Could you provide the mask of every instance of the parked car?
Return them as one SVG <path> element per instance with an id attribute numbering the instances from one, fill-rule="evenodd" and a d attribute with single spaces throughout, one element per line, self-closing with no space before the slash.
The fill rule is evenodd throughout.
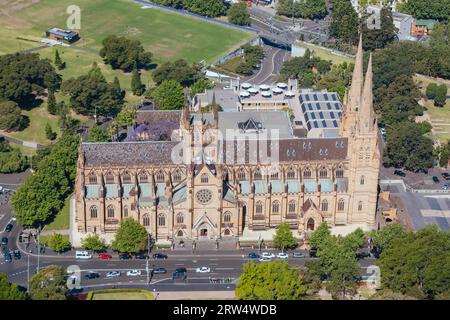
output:
<path id="1" fill-rule="evenodd" d="M 92 257 L 93 256 L 86 251 L 76 251 L 75 258 L 78 259 L 91 259 Z"/>
<path id="2" fill-rule="evenodd" d="M 277 258 L 280 259 L 288 259 L 288 257 L 289 257 L 287 253 L 281 252 L 279 254 L 278 252 Z"/>
<path id="3" fill-rule="evenodd" d="M 154 269 L 153 272 L 155 274 L 163 274 L 167 273 L 167 270 L 165 268 L 161 267 Z"/>
<path id="4" fill-rule="evenodd" d="M 294 257 L 292 258 L 305 258 L 305 255 L 302 253 L 298 252 L 294 252 L 292 256 Z"/>
<path id="5" fill-rule="evenodd" d="M 18 250 L 14 250 L 13 253 L 14 259 L 19 260 L 21 259 L 21 252 Z"/>
<path id="6" fill-rule="evenodd" d="M 11 263 L 12 261 L 12 257 L 10 253 L 9 252 L 5 252 L 4 255 L 4 262 L 7 263 Z"/>
<path id="7" fill-rule="evenodd" d="M 317 249 L 313 247 L 313 249 L 312 247 L 309 251 L 309 257 L 313 258 L 317 256 Z"/>
<path id="8" fill-rule="evenodd" d="M 113 278 L 118 277 L 122 274 L 118 271 L 111 271 L 106 274 L 106 278 Z"/>
<path id="9" fill-rule="evenodd" d="M 419 173 L 428 174 L 428 169 L 421 168 L 416 170 L 415 169 L 415 173 Z"/>
<path id="10" fill-rule="evenodd" d="M 127 260 L 132 259 L 132 255 L 128 253 L 119 253 L 119 259 L 122 260 Z"/>
<path id="11" fill-rule="evenodd" d="M 263 252 L 261 256 L 264 257 L 272 259 L 276 257 L 275 256 L 273 253 L 266 252 Z"/>
<path id="12" fill-rule="evenodd" d="M 259 259 L 260 257 L 258 254 L 254 253 L 249 253 L 248 256 L 249 259 L 254 259 L 252 260 L 256 259 Z"/>
<path id="13" fill-rule="evenodd" d="M 356 252 L 357 259 L 363 259 L 367 257 L 370 257 L 371 256 L 369 252 L 358 252 L 357 254 Z"/>
<path id="14" fill-rule="evenodd" d="M 180 279 L 185 280 L 187 277 L 185 272 L 177 272 L 177 271 L 172 274 L 172 278 L 173 280 L 178 279 Z"/>
<path id="15" fill-rule="evenodd" d="M 4 237 L 2 237 L 1 241 L 1 245 L 7 245 L 8 243 L 8 239 L 5 235 Z"/>
<path id="16" fill-rule="evenodd" d="M 13 224 L 9 223 L 5 228 L 6 233 L 7 232 L 10 232 L 13 228 Z"/>
<path id="17" fill-rule="evenodd" d="M 86 279 L 92 279 L 99 278 L 100 276 L 100 274 L 96 272 L 92 271 L 88 272 L 85 276 Z"/>
<path id="18" fill-rule="evenodd" d="M 442 185 L 442 189 L 445 190 L 447 190 L 449 188 L 449 184 L 447 183 L 446 183 Z"/>
<path id="19" fill-rule="evenodd" d="M 435 183 L 439 183 L 440 181 L 438 176 L 433 176 L 432 178 Z"/>
<path id="20" fill-rule="evenodd" d="M 141 271 L 139 270 L 135 270 L 137 269 L 133 270 L 127 271 L 126 275 L 129 276 L 139 276 L 141 275 Z"/>
<path id="21" fill-rule="evenodd" d="M 269 262 L 273 260 L 273 258 L 265 256 L 260 256 L 262 257 L 258 260 L 261 262 Z"/>
<path id="22" fill-rule="evenodd" d="M 147 259 L 148 257 L 149 256 L 145 253 L 139 253 L 141 254 L 136 254 L 135 257 L 137 259 Z"/>
<path id="23" fill-rule="evenodd" d="M 446 172 L 445 172 L 440 175 L 446 180 L 450 180 L 450 174 Z"/>
<path id="24" fill-rule="evenodd" d="M 208 267 L 204 266 L 200 267 L 199 266 L 196 270 L 197 273 L 210 273 L 211 271 L 212 270 Z"/>
<path id="25" fill-rule="evenodd" d="M 99 259 L 103 260 L 107 260 L 112 259 L 112 255 L 104 253 L 100 253 L 98 256 Z"/>
<path id="26" fill-rule="evenodd" d="M 177 273 L 187 273 L 187 269 L 183 267 L 179 268 L 178 268 L 174 271 Z"/>
<path id="27" fill-rule="evenodd" d="M 406 175 L 406 173 L 401 170 L 395 170 L 394 173 L 394 175 L 399 175 L 397 176 L 405 177 Z"/>
<path id="28" fill-rule="evenodd" d="M 164 254 L 160 253 L 156 253 L 153 255 L 153 259 L 162 260 L 160 259 L 164 260 L 168 258 L 168 256 Z"/>

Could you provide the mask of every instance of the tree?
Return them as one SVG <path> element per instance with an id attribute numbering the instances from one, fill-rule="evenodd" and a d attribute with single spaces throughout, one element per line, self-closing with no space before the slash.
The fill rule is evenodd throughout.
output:
<path id="1" fill-rule="evenodd" d="M 249 25 L 250 23 L 250 14 L 248 13 L 247 6 L 245 2 L 234 3 L 229 9 L 228 12 L 228 21 L 235 24 L 240 25 Z"/>
<path id="2" fill-rule="evenodd" d="M 310 243 L 312 247 L 314 247 L 318 249 L 323 247 L 323 245 L 328 238 L 331 237 L 331 233 L 326 222 L 322 222 L 316 230 L 312 232 L 312 233 L 309 237 L 309 243 Z"/>
<path id="3" fill-rule="evenodd" d="M 103 126 L 99 125 L 95 125 L 90 129 L 89 133 L 88 142 L 108 142 L 110 137 L 106 131 Z"/>
<path id="4" fill-rule="evenodd" d="M 330 273 L 326 286 L 327 290 L 331 293 L 333 297 L 337 297 L 341 294 L 343 298 L 348 294 L 351 296 L 355 294 L 360 278 L 361 273 L 360 271 L 360 267 L 356 260 L 351 260 L 344 256 L 338 256 L 335 261 L 335 265 L 334 269 Z"/>
<path id="5" fill-rule="evenodd" d="M 0 129 L 8 131 L 16 131 L 24 129 L 28 124 L 29 121 L 21 114 L 21 110 L 15 102 L 11 101 L 0 101 Z"/>
<path id="6" fill-rule="evenodd" d="M 60 57 L 59 52 L 57 49 L 55 52 L 55 57 L 54 62 L 55 66 L 59 69 L 57 70 L 61 70 L 65 68 L 66 64 L 64 61 L 63 63 Z"/>
<path id="7" fill-rule="evenodd" d="M 279 0 L 277 8 L 277 13 L 284 16 L 291 17 L 309 19 L 323 19 L 327 14 L 326 1 L 322 0 L 307 0 L 303 1 L 283 0 Z"/>
<path id="8" fill-rule="evenodd" d="M 131 87 L 132 93 L 138 96 L 139 96 L 143 94 L 145 90 L 145 85 L 142 84 L 141 77 L 139 71 L 136 69 L 134 69 L 132 74 Z"/>
<path id="9" fill-rule="evenodd" d="M 17 285 L 12 283 L 8 283 L 7 275 L 4 273 L 0 273 L 0 300 L 25 300 L 26 298 L 26 293 L 22 291 L 20 291 Z"/>
<path id="10" fill-rule="evenodd" d="M 114 94 L 117 96 L 122 98 L 123 100 L 126 94 L 126 91 L 121 89 L 121 87 L 119 79 L 116 77 L 115 76 L 112 85 L 112 89 L 114 90 Z"/>
<path id="11" fill-rule="evenodd" d="M 373 50 L 385 47 L 389 43 L 394 42 L 397 38 L 396 34 L 398 30 L 394 26 L 392 14 L 387 8 L 383 7 L 380 12 L 380 28 L 369 28 L 370 24 L 369 17 L 368 15 L 364 16 L 363 19 L 366 23 L 362 23 L 363 43 L 363 49 L 366 51 L 373 51 Z"/>
<path id="12" fill-rule="evenodd" d="M 28 168 L 28 161 L 26 157 L 22 153 L 19 149 L 14 149 L 10 148 L 10 150 L 0 152 L 0 173 L 14 173 L 26 171 L 24 170 Z"/>
<path id="13" fill-rule="evenodd" d="M 50 114 L 55 115 L 58 113 L 58 107 L 54 93 L 52 90 L 49 90 L 48 93 L 47 106 L 47 110 Z"/>
<path id="14" fill-rule="evenodd" d="M 123 126 L 125 127 L 132 126 L 134 122 L 137 110 L 138 109 L 134 106 L 130 105 L 123 107 L 117 116 L 117 121 L 119 126 Z"/>
<path id="15" fill-rule="evenodd" d="M 409 13 L 418 19 L 435 19 L 443 21 L 449 19 L 450 15 L 450 3 L 446 0 L 408 0 L 403 7 L 406 12 Z"/>
<path id="16" fill-rule="evenodd" d="M 193 97 L 197 94 L 200 93 L 204 93 L 206 90 L 214 88 L 213 87 L 213 83 L 209 80 L 205 78 L 199 78 L 190 88 L 190 96 Z"/>
<path id="17" fill-rule="evenodd" d="M 426 90 L 426 94 L 427 98 L 432 100 L 436 97 L 438 89 L 438 85 L 435 83 L 431 83 L 427 86 Z"/>
<path id="18" fill-rule="evenodd" d="M 289 224 L 285 223 L 281 223 L 277 228 L 276 232 L 274 236 L 273 241 L 274 246 L 282 250 L 287 249 L 295 249 L 298 245 L 298 243 L 291 231 L 290 228 Z"/>
<path id="19" fill-rule="evenodd" d="M 49 123 L 46 123 L 45 130 L 46 137 L 48 140 L 52 140 L 56 139 L 57 134 L 55 133 L 57 132 L 53 132 L 51 127 Z"/>
<path id="20" fill-rule="evenodd" d="M 390 248 L 392 245 L 394 240 L 405 237 L 407 234 L 406 230 L 398 223 L 391 223 L 377 231 L 372 233 L 371 236 L 376 247 L 382 250 L 385 248 Z"/>
<path id="21" fill-rule="evenodd" d="M 306 260 L 301 273 L 302 277 L 302 281 L 309 295 L 313 295 L 320 291 L 324 274 L 320 261 L 321 260 Z"/>
<path id="22" fill-rule="evenodd" d="M 53 233 L 49 238 L 47 244 L 50 249 L 54 251 L 59 253 L 68 250 L 71 246 L 71 245 L 67 237 L 65 237 L 62 235 L 57 233 Z"/>
<path id="23" fill-rule="evenodd" d="M 102 240 L 98 234 L 92 234 L 94 235 L 89 235 L 82 239 L 82 240 L 81 244 L 84 249 L 90 250 L 97 251 L 97 252 L 103 250 L 106 246 L 103 238 Z"/>
<path id="24" fill-rule="evenodd" d="M 434 100 L 434 105 L 438 107 L 444 107 L 447 99 L 447 93 L 448 89 L 446 84 L 442 84 L 436 88 L 436 94 Z"/>
<path id="25" fill-rule="evenodd" d="M 102 42 L 103 47 L 100 51 L 100 55 L 104 60 L 105 63 L 111 65 L 113 69 L 120 69 L 126 72 L 130 72 L 135 68 L 141 69 L 142 68 L 147 69 L 151 63 L 152 53 L 145 51 L 139 40 L 130 40 L 124 37 L 119 37 L 112 35 L 105 38 Z"/>
<path id="26" fill-rule="evenodd" d="M 353 45 L 357 42 L 358 38 L 359 25 L 359 21 L 358 16 L 350 1 L 351 0 L 332 0 L 333 9 L 331 17 L 330 31 L 330 35 L 338 39 L 340 43 Z"/>
<path id="27" fill-rule="evenodd" d="M 66 300 L 66 296 L 68 291 L 65 280 L 66 273 L 65 272 L 63 266 L 57 265 L 51 265 L 42 269 L 36 274 L 32 277 L 30 281 L 29 292 L 31 299 L 36 300 Z"/>
<path id="28" fill-rule="evenodd" d="M 410 296 L 405 295 L 397 292 L 393 292 L 392 290 L 380 290 L 376 292 L 376 293 L 369 297 L 369 300 L 417 300 L 417 298 Z"/>
<path id="29" fill-rule="evenodd" d="M 153 73 L 153 78 L 156 84 L 159 85 L 166 80 L 174 80 L 180 83 L 184 87 L 192 85 L 196 79 L 200 77 L 199 71 L 196 67 L 188 65 L 186 61 L 182 59 L 179 59 L 173 62 L 166 62 L 156 69 Z"/>
<path id="30" fill-rule="evenodd" d="M 184 102 L 184 95 L 182 86 L 178 82 L 174 80 L 165 80 L 158 86 L 151 91 L 150 95 L 154 100 L 158 108 L 164 110 L 171 110 L 182 109 Z"/>
<path id="31" fill-rule="evenodd" d="M 114 240 L 112 243 L 111 248 L 117 251 L 121 252 L 134 253 L 138 253 L 146 248 L 148 234 L 145 228 L 138 222 L 130 218 L 123 220 L 117 232 Z"/>
<path id="32" fill-rule="evenodd" d="M 249 262 L 244 265 L 243 271 L 236 286 L 235 292 L 238 299 L 249 300 L 296 300 L 301 299 L 304 295 L 306 290 L 302 283 L 302 278 L 296 269 L 289 266 L 287 262 L 275 261 L 258 264 L 253 262 Z"/>
<path id="33" fill-rule="evenodd" d="M 184 8 L 185 9 L 192 12 L 203 16 L 212 17 L 217 17 L 226 14 L 226 8 L 223 0 L 182 0 Z"/>

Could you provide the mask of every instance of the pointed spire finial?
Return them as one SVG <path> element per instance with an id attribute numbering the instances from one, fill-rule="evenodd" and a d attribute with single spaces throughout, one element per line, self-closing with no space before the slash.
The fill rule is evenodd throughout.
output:
<path id="1" fill-rule="evenodd" d="M 361 104 L 361 97 L 363 86 L 363 57 L 362 38 L 362 34 L 360 34 L 360 38 L 357 51 L 351 85 L 348 98 L 348 103 L 347 112 L 356 112 Z"/>
<path id="2" fill-rule="evenodd" d="M 360 132 L 365 133 L 371 133 L 373 128 L 375 119 L 373 109 L 373 82 L 372 59 L 372 53 L 370 53 L 369 61 L 365 78 L 360 111 Z"/>

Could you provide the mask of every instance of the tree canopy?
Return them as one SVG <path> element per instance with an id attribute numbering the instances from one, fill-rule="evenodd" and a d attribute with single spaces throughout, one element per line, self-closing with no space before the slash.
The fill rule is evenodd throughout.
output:
<path id="1" fill-rule="evenodd" d="M 110 138 L 109 134 L 107 132 L 102 125 L 95 125 L 89 130 L 88 142 L 108 142 Z"/>
<path id="2" fill-rule="evenodd" d="M 247 6 L 245 2 L 240 2 L 234 4 L 229 8 L 227 13 L 229 22 L 239 25 L 249 25 L 250 23 L 250 14 L 248 13 Z"/>
<path id="3" fill-rule="evenodd" d="M 281 250 L 288 249 L 294 249 L 298 246 L 298 242 L 296 238 L 294 236 L 290 228 L 289 224 L 285 223 L 281 223 L 277 228 L 276 232 L 273 238 L 273 243 L 275 247 L 281 249 Z"/>
<path id="4" fill-rule="evenodd" d="M 130 218 L 122 221 L 120 226 L 116 233 L 114 241 L 112 243 L 111 248 L 120 252 L 134 253 L 138 253 L 146 248 L 148 234 L 145 228 L 138 222 Z"/>
<path id="5" fill-rule="evenodd" d="M 183 8 L 194 13 L 204 16 L 211 17 L 217 17 L 226 14 L 226 7 L 223 0 L 182 0 Z"/>
<path id="6" fill-rule="evenodd" d="M 157 68 L 153 73 L 153 78 L 156 84 L 156 85 L 160 85 L 163 81 L 168 80 L 174 80 L 180 83 L 184 87 L 192 85 L 200 75 L 199 70 L 194 66 L 189 65 L 184 59 L 179 59 L 173 62 L 166 62 Z"/>
<path id="7" fill-rule="evenodd" d="M 65 278 L 66 274 L 63 266 L 57 265 L 51 265 L 42 269 L 30 279 L 29 293 L 31 298 L 34 300 L 66 300 L 66 296 L 68 291 L 66 284 Z"/>
<path id="8" fill-rule="evenodd" d="M 392 14 L 387 8 L 383 7 L 380 12 L 380 28 L 369 28 L 368 24 L 369 24 L 370 17 L 367 15 L 363 16 L 363 21 L 369 21 L 366 23 L 362 23 L 363 43 L 363 49 L 366 51 L 373 51 L 373 50 L 385 47 L 389 43 L 394 42 L 397 38 L 397 31 L 398 31 L 394 25 Z"/>
<path id="9" fill-rule="evenodd" d="M 22 291 L 20 291 L 17 285 L 12 283 L 8 283 L 7 275 L 4 273 L 0 273 L 0 301 L 3 300 L 25 300 L 26 298 L 26 293 Z"/>
<path id="10" fill-rule="evenodd" d="M 178 82 L 174 80 L 164 80 L 161 84 L 151 90 L 149 94 L 153 99 L 157 105 L 158 109 L 165 110 L 173 110 L 182 109 L 184 102 L 184 95 L 182 86 Z"/>
<path id="11" fill-rule="evenodd" d="M 92 234 L 94 235 L 89 235 L 82 239 L 82 240 L 81 244 L 83 248 L 88 250 L 99 251 L 105 248 L 106 247 L 104 239 L 101 239 L 99 235 L 97 234 Z"/>
<path id="12" fill-rule="evenodd" d="M 285 0 L 278 0 L 277 12 L 278 14 L 290 17 L 294 16 L 295 18 L 312 19 L 323 19 L 327 14 L 327 8 L 325 0 L 307 0 L 303 1 Z"/>
<path id="13" fill-rule="evenodd" d="M 359 19 L 357 13 L 352 5 L 350 0 L 330 0 L 333 7 L 331 18 L 330 31 L 330 35 L 337 38 L 338 42 L 343 44 L 350 45 L 356 44 L 358 40 L 359 26 Z"/>
<path id="14" fill-rule="evenodd" d="M 28 161 L 26 157 L 21 153 L 20 149 L 16 149 L 12 148 L 8 142 L 5 140 L 0 142 L 0 173 L 10 173 L 21 172 L 28 168 Z"/>
<path id="15" fill-rule="evenodd" d="M 29 119 L 25 117 L 21 114 L 21 110 L 15 102 L 11 101 L 0 101 L 0 129 L 8 131 L 18 131 L 23 129 L 29 124 Z"/>
<path id="16" fill-rule="evenodd" d="M 435 19 L 443 21 L 448 21 L 450 16 L 450 4 L 448 0 L 409 0 L 403 5 L 404 10 L 412 15 L 418 19 Z"/>

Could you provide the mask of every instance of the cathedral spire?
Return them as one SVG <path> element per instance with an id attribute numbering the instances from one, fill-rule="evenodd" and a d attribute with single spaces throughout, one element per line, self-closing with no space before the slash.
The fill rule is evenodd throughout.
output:
<path id="1" fill-rule="evenodd" d="M 372 80 L 373 76 L 372 65 L 372 54 L 371 52 L 365 77 L 361 105 L 361 107 L 359 111 L 359 115 L 360 133 L 368 133 L 372 132 L 373 127 L 374 123 L 373 100 L 373 88 Z"/>
<path id="2" fill-rule="evenodd" d="M 359 108 L 361 104 L 361 97 L 363 86 L 363 60 L 362 37 L 362 33 L 360 37 L 355 63 L 352 79 L 351 86 L 349 93 L 348 100 L 348 105 L 346 108 L 347 112 L 351 113 L 352 112 L 356 112 Z"/>

